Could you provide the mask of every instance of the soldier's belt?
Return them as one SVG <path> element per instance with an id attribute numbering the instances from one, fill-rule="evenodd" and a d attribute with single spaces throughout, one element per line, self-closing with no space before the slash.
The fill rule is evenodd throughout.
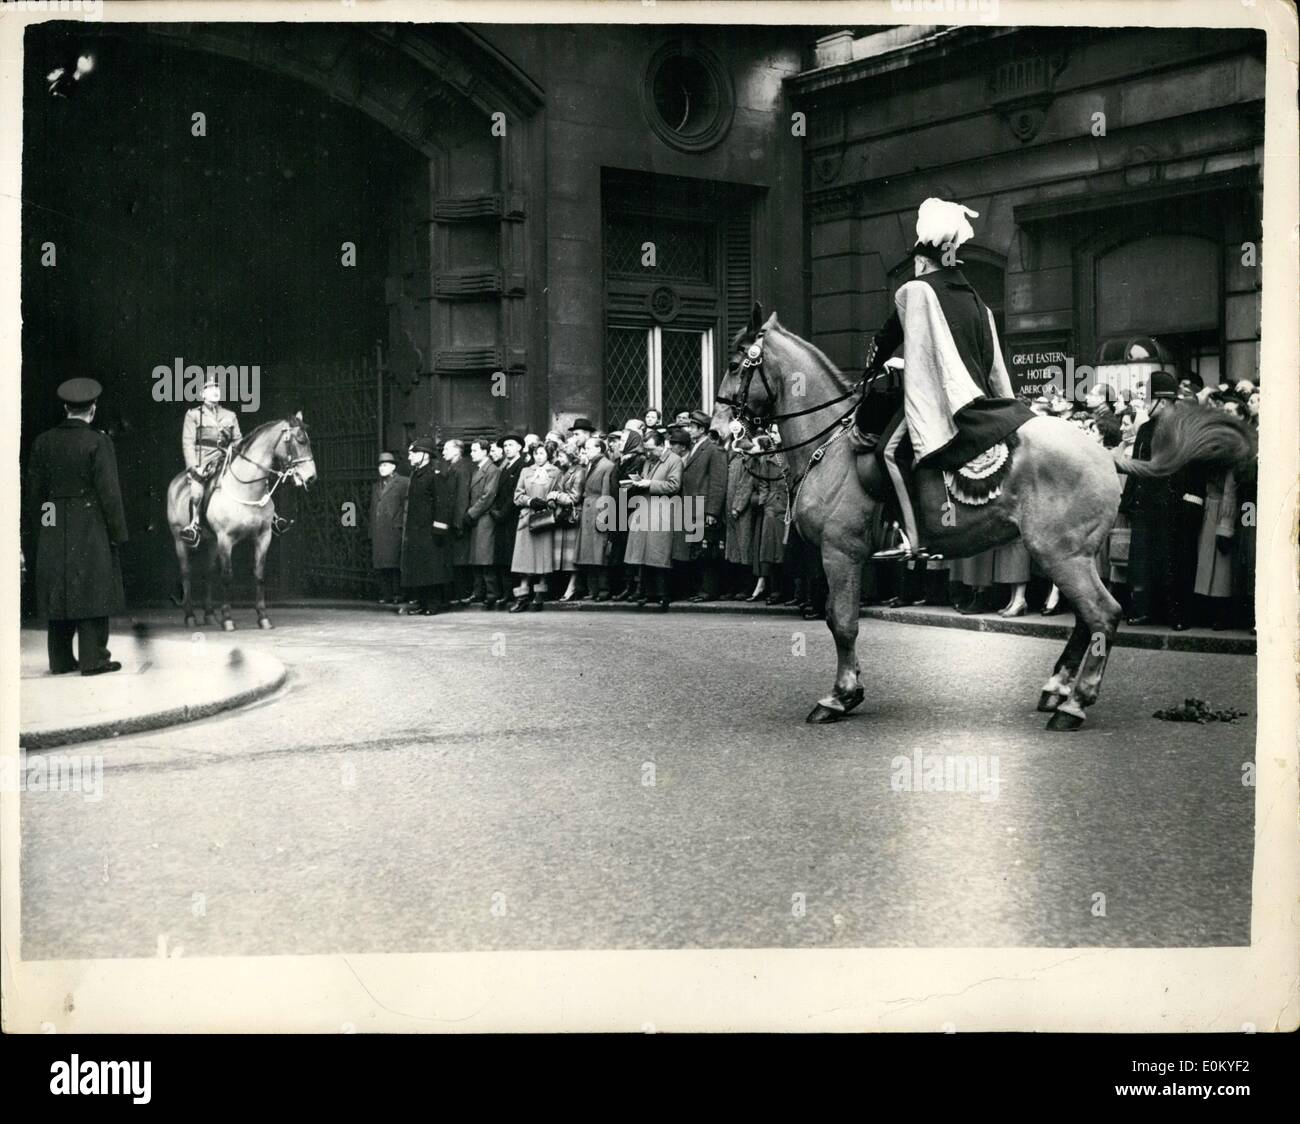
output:
<path id="1" fill-rule="evenodd" d="M 201 446 L 215 448 L 224 448 L 225 440 L 221 439 L 211 439 L 199 437 L 194 441 L 197 446 Z"/>

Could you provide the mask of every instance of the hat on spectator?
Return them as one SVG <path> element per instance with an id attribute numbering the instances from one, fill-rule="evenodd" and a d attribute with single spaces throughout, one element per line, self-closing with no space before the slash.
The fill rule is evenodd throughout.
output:
<path id="1" fill-rule="evenodd" d="M 431 437 L 421 437 L 413 441 L 410 447 L 412 451 L 424 452 L 432 456 L 437 453 L 437 447 Z"/>
<path id="2" fill-rule="evenodd" d="M 690 412 L 689 419 L 692 423 L 697 425 L 706 430 L 710 429 L 712 420 L 711 416 L 702 410 L 695 410 Z"/>
<path id="3" fill-rule="evenodd" d="M 679 426 L 675 426 L 668 430 L 668 443 L 688 447 L 692 444 L 692 440 L 688 432 Z"/>
<path id="4" fill-rule="evenodd" d="M 1149 388 L 1149 395 L 1152 400 L 1159 399 L 1177 399 L 1178 381 L 1175 375 L 1167 371 L 1157 370 L 1151 373 Z"/>
<path id="5" fill-rule="evenodd" d="M 56 391 L 57 397 L 67 405 L 76 406 L 86 406 L 96 401 L 102 392 L 102 386 L 95 379 L 81 377 L 67 380 L 59 385 Z"/>
<path id="6" fill-rule="evenodd" d="M 573 422 L 570 428 L 569 433 L 580 429 L 593 432 L 596 428 L 593 422 L 589 419 L 585 417 L 578 417 Z"/>
<path id="7" fill-rule="evenodd" d="M 386 463 L 395 465 L 396 461 L 394 456 L 391 452 L 385 451 L 379 454 L 377 463 L 382 464 Z"/>
<path id="8" fill-rule="evenodd" d="M 514 441 L 522 447 L 524 443 L 523 436 L 515 432 L 510 432 L 505 434 L 500 438 L 500 442 L 502 445 L 507 441 Z"/>

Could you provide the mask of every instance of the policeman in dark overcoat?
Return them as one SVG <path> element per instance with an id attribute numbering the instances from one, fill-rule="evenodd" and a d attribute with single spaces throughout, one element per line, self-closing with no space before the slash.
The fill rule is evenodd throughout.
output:
<path id="1" fill-rule="evenodd" d="M 120 671 L 120 662 L 112 661 L 107 647 L 110 615 L 123 610 L 125 602 L 117 550 L 128 538 L 113 443 L 107 435 L 90 426 L 102 387 L 92 378 L 75 378 L 60 385 L 57 391 L 67 415 L 59 425 L 37 436 L 30 452 L 26 483 L 26 505 L 37 542 L 35 569 L 37 612 L 47 620 L 47 643 L 50 671 L 56 675 L 80 669 L 82 676 Z M 77 652 L 74 658 L 72 639 L 77 636 Z"/>

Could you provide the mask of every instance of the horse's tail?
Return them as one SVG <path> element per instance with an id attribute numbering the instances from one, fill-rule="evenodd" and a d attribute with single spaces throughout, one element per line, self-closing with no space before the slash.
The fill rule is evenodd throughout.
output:
<path id="1" fill-rule="evenodd" d="M 1164 410 L 1156 427 L 1151 459 L 1144 461 L 1128 461 L 1123 468 L 1130 475 L 1141 477 L 1166 477 L 1192 463 L 1225 466 L 1241 476 L 1254 472 L 1257 453 L 1257 437 L 1252 427 L 1232 414 L 1200 405 L 1178 405 Z"/>

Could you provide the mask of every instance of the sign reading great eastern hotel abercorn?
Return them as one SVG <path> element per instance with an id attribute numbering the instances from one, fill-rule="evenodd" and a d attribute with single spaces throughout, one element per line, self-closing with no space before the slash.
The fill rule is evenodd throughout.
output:
<path id="1" fill-rule="evenodd" d="M 1045 393 L 1047 386 L 1055 378 L 1059 387 L 1064 376 L 1068 357 L 1071 353 L 1070 335 L 1063 333 L 1050 336 L 1012 338 L 1007 341 L 1007 368 L 1015 397 L 1031 400 Z"/>

